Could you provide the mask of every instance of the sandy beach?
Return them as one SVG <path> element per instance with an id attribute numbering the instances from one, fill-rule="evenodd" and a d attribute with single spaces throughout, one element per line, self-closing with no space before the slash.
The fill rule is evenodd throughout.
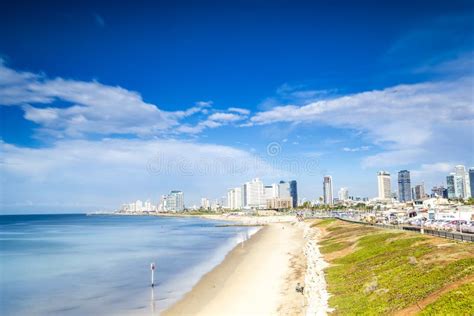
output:
<path id="1" fill-rule="evenodd" d="M 239 245 L 230 252 L 222 263 L 201 278 L 194 288 L 179 301 L 164 312 L 163 315 L 292 315 L 305 315 L 305 301 L 303 295 L 295 291 L 295 287 L 298 282 L 304 283 L 306 267 L 306 259 L 303 252 L 305 244 L 303 226 L 294 223 L 273 223 L 266 226 L 248 240 Z"/>

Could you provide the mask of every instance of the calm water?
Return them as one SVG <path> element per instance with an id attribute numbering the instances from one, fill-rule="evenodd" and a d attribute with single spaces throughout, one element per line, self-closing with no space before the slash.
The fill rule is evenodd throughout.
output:
<path id="1" fill-rule="evenodd" d="M 127 314 L 155 315 L 178 299 L 194 285 L 202 275 L 218 264 L 233 247 L 245 237 L 255 232 L 257 228 L 235 227 L 215 227 L 217 222 L 193 218 L 175 218 L 123 216 L 49 215 L 28 215 L 24 216 L 0 216 L 0 315 L 44 315 L 48 314 L 79 315 L 104 314 L 108 315 Z M 150 262 L 156 262 L 155 280 L 157 284 L 153 290 L 150 286 Z"/>

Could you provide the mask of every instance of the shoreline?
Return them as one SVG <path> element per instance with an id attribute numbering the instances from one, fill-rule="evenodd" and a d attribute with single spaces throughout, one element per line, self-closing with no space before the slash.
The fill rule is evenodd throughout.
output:
<path id="1" fill-rule="evenodd" d="M 295 287 L 298 282 L 303 284 L 306 271 L 306 258 L 303 251 L 304 244 L 304 228 L 296 223 L 279 222 L 269 224 L 263 227 L 248 240 L 241 243 L 228 253 L 222 262 L 209 272 L 203 276 L 195 286 L 177 302 L 163 312 L 162 315 L 240 315 L 259 314 L 264 315 L 287 314 L 304 314 L 305 306 L 305 298 L 302 294 L 295 291 Z"/>

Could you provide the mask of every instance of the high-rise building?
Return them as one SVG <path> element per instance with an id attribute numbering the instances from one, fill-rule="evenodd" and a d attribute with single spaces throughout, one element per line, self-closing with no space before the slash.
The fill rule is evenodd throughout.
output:
<path id="1" fill-rule="evenodd" d="M 456 198 L 462 198 L 462 199 L 467 197 L 467 191 L 466 170 L 464 165 L 459 165 L 455 166 L 455 194 Z"/>
<path id="2" fill-rule="evenodd" d="M 456 197 L 455 182 L 455 175 L 456 174 L 452 173 L 446 177 L 447 187 L 447 195 L 449 199 L 452 199 Z"/>
<path id="3" fill-rule="evenodd" d="M 411 187 L 410 172 L 407 170 L 402 170 L 398 172 L 398 198 L 400 202 L 404 202 L 411 201 L 412 199 L 411 191 Z"/>
<path id="4" fill-rule="evenodd" d="M 425 194 L 424 185 L 422 184 L 420 185 L 415 185 L 415 187 L 413 189 L 413 199 L 418 201 L 421 200 L 425 199 Z"/>
<path id="5" fill-rule="evenodd" d="M 292 207 L 295 208 L 298 206 L 298 199 L 297 188 L 297 184 L 296 180 L 292 180 L 291 182 L 290 180 L 290 193 L 292 200 Z"/>
<path id="6" fill-rule="evenodd" d="M 141 212 L 143 209 L 143 202 L 141 200 L 137 200 L 135 203 L 135 211 L 137 212 Z"/>
<path id="7" fill-rule="evenodd" d="M 279 188 L 278 184 L 271 184 L 273 185 L 268 185 L 264 186 L 264 197 L 265 201 L 273 198 L 278 197 L 279 192 Z"/>
<path id="8" fill-rule="evenodd" d="M 209 199 L 205 198 L 201 198 L 201 208 L 205 210 L 209 210 L 210 208 L 210 203 Z"/>
<path id="9" fill-rule="evenodd" d="M 278 197 L 281 198 L 287 198 L 291 197 L 290 191 L 290 187 L 289 183 L 284 181 L 280 181 L 280 182 L 278 185 Z"/>
<path id="10" fill-rule="evenodd" d="M 242 190 L 242 202 L 243 200 L 242 206 L 249 208 L 265 208 L 266 204 L 264 192 L 264 187 L 263 183 L 259 178 L 255 178 L 248 182 L 243 185 Z"/>
<path id="11" fill-rule="evenodd" d="M 184 210 L 184 195 L 182 191 L 174 190 L 170 192 L 171 193 L 167 196 L 166 203 L 166 207 L 167 211 L 172 211 L 179 212 Z"/>
<path id="12" fill-rule="evenodd" d="M 323 180 L 323 190 L 324 200 L 324 204 L 329 205 L 333 205 L 333 192 L 332 177 L 330 176 L 325 176 Z"/>
<path id="13" fill-rule="evenodd" d="M 243 208 L 242 207 L 242 191 L 241 187 L 235 187 L 237 188 L 229 189 L 228 192 L 227 197 L 227 201 L 229 209 L 234 210 Z"/>
<path id="14" fill-rule="evenodd" d="M 378 183 L 378 198 L 381 200 L 390 200 L 391 198 L 391 186 L 390 173 L 389 173 L 385 171 L 379 171 L 377 175 Z"/>
<path id="15" fill-rule="evenodd" d="M 344 201 L 349 200 L 349 193 L 347 188 L 343 187 L 342 186 L 338 192 L 338 197 L 340 201 Z"/>
<path id="16" fill-rule="evenodd" d="M 470 193 L 471 193 L 470 197 L 474 197 L 474 167 L 470 167 L 472 168 L 469 168 L 469 177 L 470 189 Z"/>

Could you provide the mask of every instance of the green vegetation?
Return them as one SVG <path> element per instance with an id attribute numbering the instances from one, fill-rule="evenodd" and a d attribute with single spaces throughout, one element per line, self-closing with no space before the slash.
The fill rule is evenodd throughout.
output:
<path id="1" fill-rule="evenodd" d="M 396 231 L 390 231 L 339 221 L 332 221 L 322 220 L 313 225 L 324 229 L 326 233 L 322 240 L 320 249 L 323 254 L 332 254 L 327 258 L 331 265 L 326 271 L 328 289 L 331 294 L 329 302 L 331 307 L 335 308 L 335 315 L 383 315 L 390 314 L 415 304 L 432 293 L 450 284 L 467 276 L 474 274 L 474 245 L 454 242 L 408 232 Z M 468 303 L 462 299 L 455 303 L 463 306 Z M 350 247 L 356 245 L 340 255 L 336 252 Z"/>
<path id="2" fill-rule="evenodd" d="M 334 222 L 335 221 L 337 220 L 332 218 L 327 218 L 312 224 L 311 227 L 319 226 L 320 227 L 326 226 Z"/>
<path id="3" fill-rule="evenodd" d="M 348 242 L 331 242 L 324 245 L 320 248 L 320 252 L 323 254 L 325 254 L 342 250 L 346 248 L 352 244 Z"/>
<path id="4" fill-rule="evenodd" d="M 474 314 L 474 284 L 469 283 L 463 285 L 458 288 L 443 295 L 435 302 L 427 306 L 420 314 L 424 316 L 427 315 L 466 315 L 466 316 Z"/>
<path id="5" fill-rule="evenodd" d="M 474 205 L 474 198 L 472 197 L 469 198 L 465 201 L 464 202 L 465 205 Z"/>

